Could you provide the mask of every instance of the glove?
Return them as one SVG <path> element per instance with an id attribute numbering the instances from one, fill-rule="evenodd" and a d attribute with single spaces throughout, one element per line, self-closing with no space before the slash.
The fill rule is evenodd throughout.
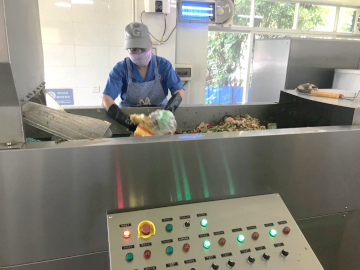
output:
<path id="1" fill-rule="evenodd" d="M 114 105 L 111 105 L 108 111 L 108 115 L 113 119 L 133 132 L 136 130 L 137 126 L 130 120 L 130 116 L 122 112 L 122 111 L 116 104 L 112 104 Z"/>
<path id="2" fill-rule="evenodd" d="M 172 112 L 173 114 L 179 106 L 182 101 L 182 97 L 181 97 L 180 93 L 176 93 L 176 94 L 172 96 L 170 100 L 168 102 L 164 109 Z"/>

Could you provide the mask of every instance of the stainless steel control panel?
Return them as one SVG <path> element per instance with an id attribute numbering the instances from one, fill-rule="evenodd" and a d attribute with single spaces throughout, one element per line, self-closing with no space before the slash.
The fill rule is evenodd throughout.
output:
<path id="1" fill-rule="evenodd" d="M 319 262 L 278 193 L 267 195 L 214 201 L 119 213 L 108 214 L 108 230 L 111 270 L 127 270 L 180 269 L 188 270 L 221 269 L 261 270 L 265 269 L 278 270 L 318 270 L 323 269 Z"/>

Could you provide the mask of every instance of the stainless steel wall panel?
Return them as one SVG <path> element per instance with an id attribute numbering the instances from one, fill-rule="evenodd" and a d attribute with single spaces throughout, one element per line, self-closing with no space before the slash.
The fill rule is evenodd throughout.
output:
<path id="1" fill-rule="evenodd" d="M 0 267 L 1 270 L 61 270 L 65 269 L 68 270 L 105 270 L 110 269 L 109 260 L 109 256 L 108 251 L 101 252 L 72 257 L 40 262 L 22 265 L 19 265 L 11 267 Z"/>
<path id="2" fill-rule="evenodd" d="M 284 133 L 268 130 L 263 134 L 273 132 L 273 136 L 255 136 L 262 133 L 252 132 L 250 137 L 238 138 L 243 133 L 205 134 L 199 139 L 186 136 L 170 136 L 162 138 L 131 138 L 109 139 L 107 143 L 83 147 L 73 147 L 54 149 L 29 149 L 0 152 L 0 235 L 0 266 L 7 266 L 103 251 L 107 249 L 106 224 L 105 214 L 107 209 L 162 206 L 181 201 L 190 201 L 202 199 L 238 197 L 279 192 L 295 219 L 340 212 L 346 207 L 350 210 L 359 209 L 360 203 L 358 194 L 360 169 L 358 165 L 359 153 L 355 146 L 360 144 L 360 130 L 355 128 L 330 132 L 324 128 L 315 133 L 310 130 L 288 130 Z"/>
<path id="3" fill-rule="evenodd" d="M 254 52 L 253 69 L 253 73 L 250 98 L 250 102 L 278 102 L 279 100 L 280 90 L 284 89 L 289 58 L 291 39 L 277 39 L 275 40 L 256 40 Z"/>
<path id="4" fill-rule="evenodd" d="M 10 58 L 12 71 L 15 83 L 18 100 L 25 98 L 28 94 L 33 92 L 40 84 L 44 82 L 44 61 L 41 34 L 38 1 L 36 0 L 5 0 L 5 11 Z"/>
<path id="5" fill-rule="evenodd" d="M 337 40 L 315 39 L 309 39 L 293 38 L 291 43 L 290 54 L 285 87 L 287 89 L 294 89 L 301 84 L 306 83 L 312 83 L 323 89 L 331 89 L 335 72 L 335 69 L 357 69 L 360 61 L 360 43 L 356 41 Z"/>
<path id="6" fill-rule="evenodd" d="M 5 21 L 4 4 L 4 0 L 0 0 L 0 63 L 8 63 L 9 61 L 8 46 L 7 42 L 6 29 Z"/>

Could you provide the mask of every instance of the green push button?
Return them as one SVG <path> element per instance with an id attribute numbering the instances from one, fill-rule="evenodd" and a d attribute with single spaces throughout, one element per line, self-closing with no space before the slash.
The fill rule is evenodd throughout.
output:
<path id="1" fill-rule="evenodd" d="M 173 252 L 173 247 L 169 246 L 166 248 L 166 253 L 167 255 L 171 255 Z"/>
<path id="2" fill-rule="evenodd" d="M 126 260 L 127 262 L 131 262 L 132 261 L 134 256 L 133 255 L 132 253 L 127 253 L 126 256 Z"/>
<path id="3" fill-rule="evenodd" d="M 173 225 L 171 224 L 167 224 L 166 226 L 166 230 L 167 232 L 171 232 L 173 229 Z"/>

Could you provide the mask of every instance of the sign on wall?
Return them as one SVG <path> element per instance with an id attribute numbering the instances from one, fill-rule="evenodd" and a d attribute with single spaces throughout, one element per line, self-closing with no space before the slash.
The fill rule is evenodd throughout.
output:
<path id="1" fill-rule="evenodd" d="M 61 105 L 74 105 L 73 93 L 73 89 L 47 89 L 48 93 Z"/>

